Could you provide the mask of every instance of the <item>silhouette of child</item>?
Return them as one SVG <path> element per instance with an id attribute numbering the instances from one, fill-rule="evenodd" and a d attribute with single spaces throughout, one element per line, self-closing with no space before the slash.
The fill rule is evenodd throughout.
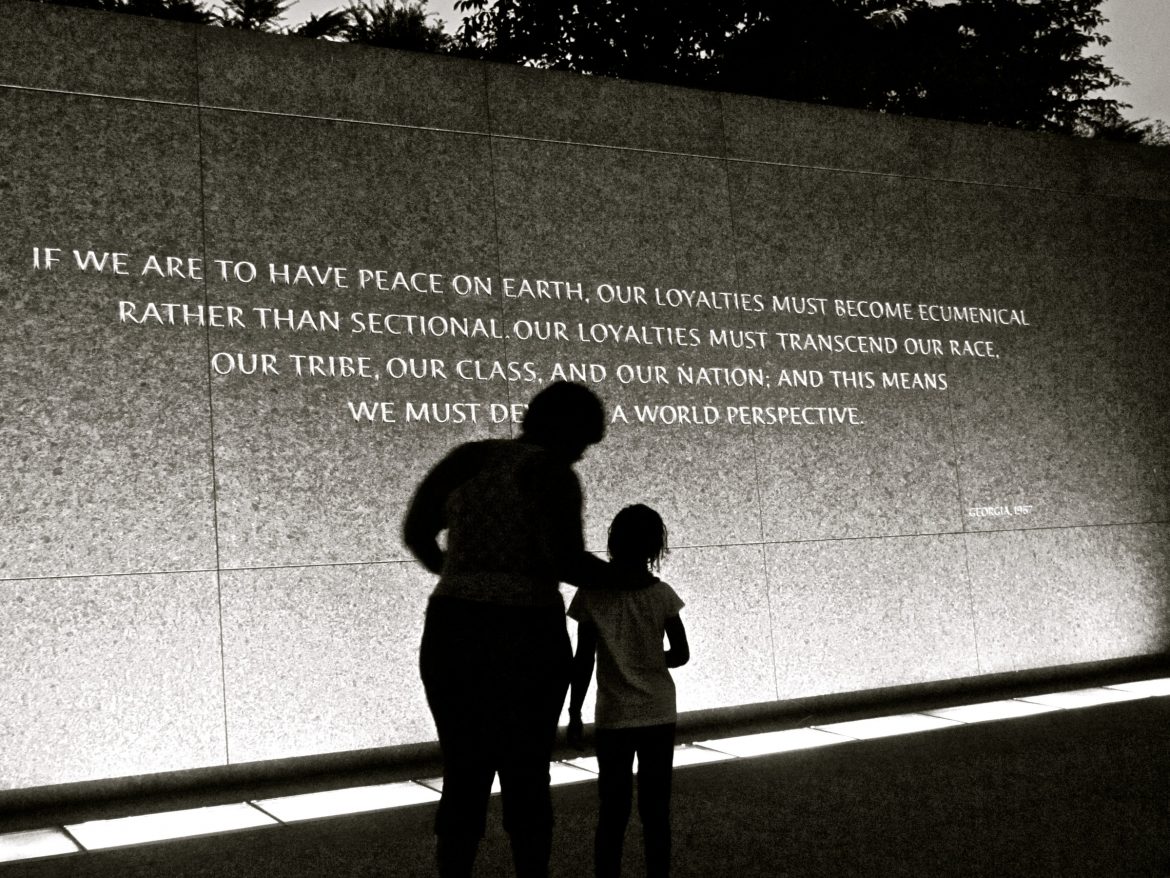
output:
<path id="1" fill-rule="evenodd" d="M 642 822 L 647 874 L 653 878 L 669 875 L 671 842 L 670 801 L 676 710 L 675 687 L 669 671 L 689 661 L 689 646 L 679 612 L 684 604 L 671 587 L 653 575 L 667 551 L 667 531 L 657 511 L 639 503 L 621 510 L 610 525 L 608 549 L 615 575 L 614 587 L 578 591 L 567 613 L 578 622 L 578 646 L 573 662 L 570 704 L 569 741 L 578 749 L 584 749 L 581 708 L 596 661 L 598 686 L 595 716 L 595 740 L 599 771 L 599 815 L 595 838 L 595 874 L 600 878 L 620 875 L 624 837 L 631 810 L 634 756 L 638 758 L 638 811 Z M 663 650 L 663 633 L 669 640 L 669 650 Z"/>

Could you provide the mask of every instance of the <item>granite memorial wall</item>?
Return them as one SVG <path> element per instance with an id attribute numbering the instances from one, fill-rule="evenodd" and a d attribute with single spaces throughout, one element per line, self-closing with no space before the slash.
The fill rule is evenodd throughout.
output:
<path id="1" fill-rule="evenodd" d="M 685 599 L 694 661 L 676 674 L 681 710 L 708 709 L 1156 654 L 1167 650 L 1170 612 L 1169 159 L 1160 151 L 174 24 L 3 0 L 0 40 L 0 441 L 6 466 L 0 520 L 0 789 L 13 789 L 427 741 L 434 735 L 417 675 L 417 647 L 430 580 L 398 539 L 403 507 L 422 473 L 457 441 L 514 434 L 526 399 L 559 376 L 590 383 L 609 406 L 609 436 L 581 462 L 590 548 L 603 552 L 606 524 L 623 504 L 647 501 L 665 516 L 673 548 L 662 572 Z"/>

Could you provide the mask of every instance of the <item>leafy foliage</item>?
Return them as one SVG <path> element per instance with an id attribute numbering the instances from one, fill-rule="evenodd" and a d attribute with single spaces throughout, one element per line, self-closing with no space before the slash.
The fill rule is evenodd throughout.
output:
<path id="1" fill-rule="evenodd" d="M 440 52 L 450 49 L 452 38 L 444 32 L 440 23 L 430 23 L 424 0 L 384 0 L 376 3 L 369 0 L 359 0 L 350 4 L 345 12 L 347 22 L 341 33 L 346 40 L 388 48 L 411 49 L 432 52 Z"/>
<path id="2" fill-rule="evenodd" d="M 331 10 L 321 15 L 311 14 L 309 18 L 296 27 L 289 30 L 290 34 L 311 39 L 339 39 L 343 37 L 349 22 L 349 17 L 347 12 L 343 10 Z"/>
<path id="3" fill-rule="evenodd" d="M 1083 121 L 1078 132 L 1082 136 L 1118 142 L 1137 143 L 1156 146 L 1170 146 L 1170 125 L 1158 120 L 1152 121 L 1145 118 L 1134 120 L 1125 119 L 1119 112 L 1108 110 L 1087 121 Z"/>
<path id="4" fill-rule="evenodd" d="M 209 10 L 198 0 L 40 0 L 57 4 L 104 11 L 125 13 L 161 19 L 199 24 L 209 24 L 215 21 L 215 14 Z"/>
<path id="5" fill-rule="evenodd" d="M 223 0 L 216 17 L 223 26 L 242 30 L 272 32 L 278 30 L 277 23 L 285 14 L 292 4 L 292 0 Z"/>
<path id="6" fill-rule="evenodd" d="M 457 0 L 455 7 L 464 21 L 453 39 L 426 10 L 426 0 L 356 0 L 288 29 L 279 24 L 295 0 L 222 0 L 214 12 L 203 5 L 210 0 L 40 0 L 177 20 L 431 52 L 446 52 L 523 65 L 911 115 L 1163 145 L 1170 139 L 1165 123 L 1124 119 L 1126 104 L 1098 96 L 1104 90 L 1124 83 L 1093 50 L 1106 44 L 1100 0 L 728 0 L 707 4 L 662 0 Z"/>
<path id="7" fill-rule="evenodd" d="M 469 54 L 498 61 L 584 73 L 692 85 L 714 84 L 718 78 L 718 60 L 730 35 L 746 23 L 763 19 L 753 8 L 766 4 L 737 0 L 709 4 L 681 3 L 670 0 L 497 0 L 489 6 L 488 0 L 460 0 L 454 7 L 465 16 L 457 35 L 461 49 Z"/>
<path id="8" fill-rule="evenodd" d="M 1121 107 L 1117 102 L 1091 97 L 1094 92 L 1123 83 L 1090 48 L 1105 44 L 1099 0 L 788 0 L 784 3 L 741 0 L 704 6 L 660 0 L 495 0 L 462 0 L 455 7 L 467 15 L 459 40 L 479 57 L 530 65 L 763 95 L 769 97 L 1006 126 L 1072 132 L 1091 117 Z"/>
<path id="9" fill-rule="evenodd" d="M 191 23 L 219 25 L 243 30 L 286 34 L 315 39 L 331 39 L 365 43 L 384 47 L 433 52 L 454 51 L 454 40 L 443 30 L 443 24 L 425 10 L 426 0 L 356 0 L 346 8 L 314 14 L 296 27 L 284 27 L 280 23 L 297 0 L 222 0 L 216 9 L 209 8 L 204 0 L 38 0 L 45 3 L 132 14 Z"/>

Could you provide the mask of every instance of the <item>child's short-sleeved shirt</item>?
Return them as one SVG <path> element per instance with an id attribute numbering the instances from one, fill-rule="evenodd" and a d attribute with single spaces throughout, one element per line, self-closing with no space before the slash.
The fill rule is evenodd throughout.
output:
<path id="1" fill-rule="evenodd" d="M 592 622 L 598 633 L 596 673 L 597 685 L 595 725 L 601 728 L 620 728 L 674 723 L 677 719 L 675 687 L 665 661 L 663 642 L 665 620 L 679 613 L 685 604 L 668 584 L 655 579 L 649 586 L 636 589 L 579 589 L 568 608 L 568 615 L 579 622 Z"/>

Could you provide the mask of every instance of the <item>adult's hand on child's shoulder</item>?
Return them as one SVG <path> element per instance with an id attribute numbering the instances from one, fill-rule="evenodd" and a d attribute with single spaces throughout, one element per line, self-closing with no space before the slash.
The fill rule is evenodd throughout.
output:
<path id="1" fill-rule="evenodd" d="M 658 578 L 644 567 L 635 568 L 611 563 L 609 565 L 610 574 L 608 584 L 608 588 L 625 591 L 635 591 L 644 589 L 658 582 Z"/>

